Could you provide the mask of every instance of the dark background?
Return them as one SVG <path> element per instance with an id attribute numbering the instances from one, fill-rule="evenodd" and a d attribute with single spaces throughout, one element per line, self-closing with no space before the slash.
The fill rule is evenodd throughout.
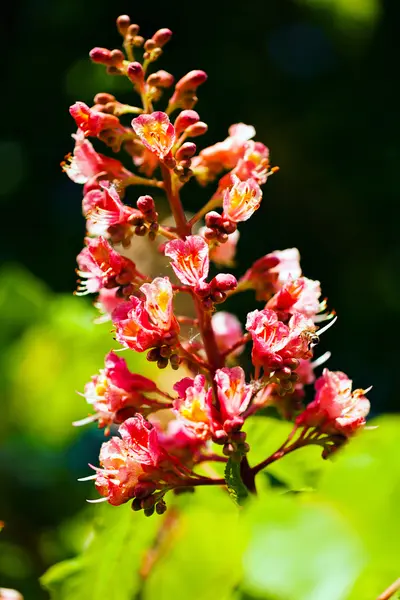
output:
<path id="1" fill-rule="evenodd" d="M 75 257 L 81 248 L 84 225 L 80 212 L 81 188 L 61 173 L 59 163 L 74 145 L 70 136 L 75 127 L 67 108 L 78 99 L 90 105 L 96 92 L 109 91 L 134 104 L 128 82 L 105 77 L 103 67 L 89 63 L 88 52 L 94 46 L 118 48 L 121 40 L 113 24 L 118 14 L 127 13 L 141 25 L 141 33 L 149 38 L 158 27 L 170 27 L 175 34 L 156 68 L 164 68 L 179 78 L 192 68 L 205 69 L 210 80 L 200 89 L 197 109 L 210 131 L 198 144 L 208 145 L 226 137 L 229 125 L 240 121 L 255 125 L 258 140 L 269 146 L 273 165 L 280 165 L 280 172 L 265 185 L 263 205 L 254 218 L 242 226 L 237 274 L 242 273 L 259 256 L 273 250 L 298 246 L 305 275 L 321 281 L 323 292 L 340 317 L 336 325 L 324 336 L 321 351 L 332 350 L 331 369 L 340 369 L 352 376 L 357 387 L 375 386 L 370 394 L 374 413 L 399 410 L 397 389 L 399 302 L 398 264 L 399 176 L 398 61 L 395 51 L 400 13 L 399 2 L 339 0 L 284 0 L 176 2 L 108 2 L 101 0 L 44 2 L 45 0 L 8 3 L 8 14 L 2 18 L 2 116 L 0 134 L 0 204 L 2 217 L 1 262 L 19 262 L 56 292 L 72 293 L 75 286 Z M 210 194 L 190 183 L 184 196 L 186 209 L 198 209 Z M 235 303 L 241 318 L 251 308 L 251 296 L 246 294 Z M 64 501 L 52 517 L 55 524 L 70 511 Z M 24 519 L 33 507 L 29 496 L 22 500 Z M 31 577 L 47 565 L 39 560 Z M 29 594 L 39 593 L 22 581 Z M 16 491 L 28 494 L 22 484 Z M 43 515 L 38 519 L 37 528 L 42 527 Z"/>

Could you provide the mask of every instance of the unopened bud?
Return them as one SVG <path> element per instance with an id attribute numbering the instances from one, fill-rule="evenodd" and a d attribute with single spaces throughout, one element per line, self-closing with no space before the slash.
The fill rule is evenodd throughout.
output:
<path id="1" fill-rule="evenodd" d="M 237 280 L 233 275 L 229 274 L 217 274 L 211 282 L 212 288 L 221 291 L 229 291 L 235 289 L 237 286 Z"/>
<path id="2" fill-rule="evenodd" d="M 195 155 L 197 148 L 195 143 L 191 142 L 186 142 L 180 147 L 176 153 L 175 158 L 179 161 L 183 161 L 187 160 L 191 158 Z M 187 165 L 189 167 L 190 165 L 191 164 Z"/>
<path id="3" fill-rule="evenodd" d="M 95 47 L 89 53 L 89 55 L 92 61 L 99 64 L 110 65 L 112 61 L 111 52 L 110 50 L 105 48 Z"/>
<path id="4" fill-rule="evenodd" d="M 137 207 L 143 214 L 151 213 L 155 212 L 155 204 L 153 199 L 150 195 L 146 195 L 144 196 L 140 196 L 137 201 Z"/>
<path id="5" fill-rule="evenodd" d="M 152 38 L 156 45 L 157 46 L 161 48 L 170 40 L 172 36 L 172 32 L 171 30 L 166 28 L 162 28 L 155 33 Z"/>
<path id="6" fill-rule="evenodd" d="M 130 26 L 130 17 L 127 15 L 121 15 L 117 18 L 116 22 L 118 31 L 123 37 L 127 34 L 129 26 Z"/>
<path id="7" fill-rule="evenodd" d="M 144 45 L 144 49 L 148 52 L 150 52 L 156 48 L 157 46 L 157 45 L 153 39 L 147 39 Z"/>
<path id="8" fill-rule="evenodd" d="M 202 84 L 207 80 L 207 75 L 204 71 L 200 70 L 192 70 L 179 80 L 176 85 L 175 89 L 180 92 L 193 91 L 195 90 Z"/>
<path id="9" fill-rule="evenodd" d="M 155 362 L 159 359 L 160 353 L 159 355 L 159 350 L 158 348 L 154 348 L 150 350 L 149 351 L 147 354 L 147 360 L 151 362 Z"/>
<path id="10" fill-rule="evenodd" d="M 162 346 L 160 349 L 160 356 L 164 358 L 169 358 L 171 354 L 172 351 L 170 347 L 168 346 Z"/>
<path id="11" fill-rule="evenodd" d="M 146 235 L 147 233 L 147 227 L 144 225 L 140 225 L 135 228 L 135 235 L 142 237 Z"/>
<path id="12" fill-rule="evenodd" d="M 110 52 L 111 64 L 113 66 L 120 66 L 124 60 L 124 55 L 121 50 L 115 49 Z"/>
<path id="13" fill-rule="evenodd" d="M 156 504 L 155 509 L 157 514 L 160 515 L 164 514 L 166 512 L 167 508 L 167 506 L 164 500 L 162 499 Z"/>
<path id="14" fill-rule="evenodd" d="M 149 517 L 153 515 L 155 510 L 154 506 L 151 507 L 146 509 L 144 509 L 144 515 L 147 517 Z"/>
<path id="15" fill-rule="evenodd" d="M 188 137 L 197 137 L 203 135 L 207 132 L 208 128 L 207 124 L 203 122 L 199 121 L 199 122 L 187 128 L 186 132 Z"/>
<path id="16" fill-rule="evenodd" d="M 193 110 L 183 110 L 177 117 L 174 124 L 176 133 L 178 135 L 184 131 L 189 127 L 199 122 L 200 118 L 197 112 Z"/>
<path id="17" fill-rule="evenodd" d="M 144 39 L 142 36 L 135 36 L 132 41 L 133 45 L 136 47 L 141 47 L 143 44 L 145 40 Z"/>
<path id="18" fill-rule="evenodd" d="M 111 94 L 102 92 L 103 93 L 98 93 L 94 98 L 94 103 L 97 104 L 101 105 L 105 105 L 110 102 L 115 102 L 116 98 L 112 95 Z"/>
<path id="19" fill-rule="evenodd" d="M 164 70 L 160 70 L 150 75 L 147 79 L 147 85 L 152 86 L 159 88 L 168 88 L 173 85 L 174 81 L 174 76 Z"/>
<path id="20" fill-rule="evenodd" d="M 160 357 L 157 362 L 157 365 L 159 369 L 163 369 L 167 367 L 169 363 L 169 362 L 168 358 Z"/>
<path id="21" fill-rule="evenodd" d="M 140 87 L 143 85 L 144 81 L 144 74 L 142 66 L 139 62 L 132 62 L 128 65 L 127 69 L 127 73 L 128 77 L 132 82 Z"/>
<path id="22" fill-rule="evenodd" d="M 138 35 L 140 29 L 139 25 L 135 24 L 131 24 L 128 28 L 128 33 L 132 38 Z"/>

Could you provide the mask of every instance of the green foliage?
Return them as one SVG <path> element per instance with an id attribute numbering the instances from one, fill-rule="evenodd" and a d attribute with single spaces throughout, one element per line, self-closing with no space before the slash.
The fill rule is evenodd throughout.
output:
<path id="1" fill-rule="evenodd" d="M 372 600 L 398 576 L 398 554 L 397 545 L 400 529 L 398 502 L 400 491 L 400 466 L 397 456 L 397 442 L 400 431 L 400 419 L 383 418 L 376 421 L 377 429 L 364 431 L 329 461 L 323 461 L 316 453 L 299 460 L 305 449 L 297 450 L 298 462 L 289 464 L 279 471 L 277 461 L 275 473 L 290 491 L 308 478 L 304 474 L 295 476 L 293 470 L 316 471 L 315 460 L 322 464 L 316 487 L 312 493 L 287 494 L 280 488 L 267 487 L 257 498 L 249 498 L 241 511 L 232 503 L 226 491 L 211 488 L 198 489 L 193 496 L 168 498 L 170 509 L 163 517 L 145 518 L 142 513 L 132 513 L 128 507 L 104 507 L 102 526 L 81 558 L 52 568 L 42 579 L 54 600 L 107 597 L 111 600 L 132 600 L 136 592 L 143 600 L 195 599 L 253 600 Z M 260 417 L 248 437 L 256 438 L 256 430 L 272 431 L 274 422 L 283 434 L 283 423 Z M 238 472 L 230 467 L 228 476 L 234 495 L 238 495 Z M 265 434 L 266 447 L 271 443 Z M 141 564 L 141 577 L 137 574 Z"/>

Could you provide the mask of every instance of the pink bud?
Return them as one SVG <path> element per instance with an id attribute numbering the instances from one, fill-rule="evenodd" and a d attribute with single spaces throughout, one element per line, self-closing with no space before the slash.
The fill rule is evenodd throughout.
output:
<path id="1" fill-rule="evenodd" d="M 119 49 L 115 49 L 110 52 L 111 64 L 113 66 L 120 66 L 124 60 L 124 54 Z"/>
<path id="2" fill-rule="evenodd" d="M 183 110 L 178 116 L 175 121 L 175 126 L 176 134 L 178 135 L 184 131 L 189 127 L 199 122 L 200 118 L 197 112 L 193 110 Z"/>
<path id="3" fill-rule="evenodd" d="M 199 121 L 199 122 L 192 125 L 187 128 L 186 132 L 188 137 L 197 137 L 203 135 L 207 132 L 208 128 L 207 124 L 203 122 Z"/>
<path id="4" fill-rule="evenodd" d="M 155 205 L 154 201 L 152 197 L 148 195 L 146 195 L 138 198 L 137 203 L 137 207 L 141 212 L 145 214 L 147 213 L 151 213 L 155 211 Z"/>
<path id="5" fill-rule="evenodd" d="M 179 80 L 176 85 L 176 90 L 180 92 L 193 91 L 195 90 L 202 84 L 207 80 L 207 75 L 204 71 L 200 70 L 192 70 Z"/>
<path id="6" fill-rule="evenodd" d="M 206 226 L 210 228 L 217 228 L 221 227 L 223 222 L 223 218 L 220 214 L 215 211 L 210 211 L 210 212 L 206 214 L 205 218 Z"/>
<path id="7" fill-rule="evenodd" d="M 132 83 L 142 86 L 144 81 L 144 75 L 142 65 L 138 62 L 133 62 L 128 65 L 127 70 L 127 74 Z"/>
<path id="8" fill-rule="evenodd" d="M 116 22 L 118 31 L 122 36 L 125 36 L 127 32 L 130 25 L 130 17 L 127 15 L 121 15 L 117 18 Z"/>
<path id="9" fill-rule="evenodd" d="M 160 70 L 150 75 L 147 79 L 147 85 L 162 88 L 168 88 L 173 85 L 174 81 L 174 76 L 164 70 Z"/>
<path id="10" fill-rule="evenodd" d="M 233 275 L 229 274 L 217 274 L 211 282 L 211 285 L 214 290 L 223 291 L 221 292 L 232 290 L 237 287 L 237 280 Z"/>
<path id="11" fill-rule="evenodd" d="M 161 48 L 170 40 L 172 36 L 172 32 L 170 29 L 166 28 L 162 28 L 155 33 L 152 38 L 158 47 Z"/>
<path id="12" fill-rule="evenodd" d="M 192 158 L 196 152 L 197 148 L 195 143 L 190 142 L 186 142 L 177 151 L 175 156 L 178 161 L 186 160 Z"/>
<path id="13" fill-rule="evenodd" d="M 110 65 L 112 62 L 111 50 L 105 48 L 95 47 L 90 51 L 89 55 L 92 61 L 99 64 Z"/>

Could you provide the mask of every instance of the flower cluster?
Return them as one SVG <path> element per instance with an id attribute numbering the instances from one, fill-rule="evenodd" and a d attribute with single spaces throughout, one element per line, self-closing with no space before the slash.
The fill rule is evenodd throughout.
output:
<path id="1" fill-rule="evenodd" d="M 242 123 L 231 125 L 227 139 L 197 151 L 197 141 L 208 129 L 195 110 L 198 89 L 208 78 L 202 70 L 192 70 L 177 81 L 167 71 L 152 69 L 173 34 L 169 29 L 160 29 L 148 40 L 139 34 L 139 27 L 124 14 L 116 20 L 124 50 L 95 47 L 89 54 L 93 62 L 104 66 L 110 75 L 124 76 L 139 100 L 138 106 L 122 103 L 109 93 L 97 93 L 92 107 L 79 101 L 69 108 L 77 128 L 74 151 L 63 164 L 63 169 L 74 182 L 84 185 L 82 207 L 87 233 L 83 250 L 78 255 L 79 294 L 95 294 L 95 304 L 112 323 L 115 338 L 123 348 L 146 355 L 160 369 L 170 369 L 175 378 L 171 393 L 159 388 L 158 381 L 130 371 L 125 360 L 112 351 L 106 356 L 104 368 L 87 383 L 83 394 L 91 408 L 88 416 L 75 424 L 96 422 L 109 438 L 101 447 L 99 465 L 88 479 L 94 479 L 100 499 L 118 505 L 131 500 L 134 510 L 143 509 L 146 515 L 164 512 L 166 491 L 191 489 L 200 485 L 225 485 L 224 478 L 206 476 L 201 465 L 206 461 L 239 463 L 243 484 L 254 493 L 256 475 L 272 458 L 252 466 L 245 430 L 246 420 L 269 406 L 293 423 L 293 432 L 275 458 L 306 444 L 319 444 L 327 457 L 363 426 L 370 407 L 364 390 L 352 391 L 352 383 L 344 373 L 325 370 L 318 379 L 313 372 L 330 356 L 314 357 L 319 337 L 335 320 L 321 297 L 320 283 L 303 276 L 298 249 L 275 250 L 256 260 L 238 280 L 230 273 L 213 273 L 213 264 L 227 268 L 234 263 L 240 225 L 248 221 L 263 203 L 263 187 L 277 168 L 270 166 L 268 147 L 254 140 L 255 128 Z M 146 237 L 169 262 L 171 269 L 152 279 L 132 258 L 139 237 Z M 189 218 L 181 202 L 181 190 L 192 177 L 202 186 L 213 185 L 213 190 L 203 208 Z M 244 290 L 254 290 L 256 302 L 243 324 L 228 311 L 216 308 Z M 168 201 L 174 222 L 160 221 L 156 203 L 163 193 Z M 96 138 L 113 152 L 122 154 L 118 160 L 96 152 L 89 138 Z M 249 343 L 253 368 L 246 374 L 237 360 Z M 148 186 L 156 194 L 128 198 L 135 185 Z M 193 312 L 177 311 L 177 294 L 193 303 Z M 305 389 L 315 383 L 315 397 L 307 406 Z M 171 89 L 164 111 L 158 109 L 158 102 Z M 186 337 L 184 325 L 189 325 L 192 333 Z"/>

